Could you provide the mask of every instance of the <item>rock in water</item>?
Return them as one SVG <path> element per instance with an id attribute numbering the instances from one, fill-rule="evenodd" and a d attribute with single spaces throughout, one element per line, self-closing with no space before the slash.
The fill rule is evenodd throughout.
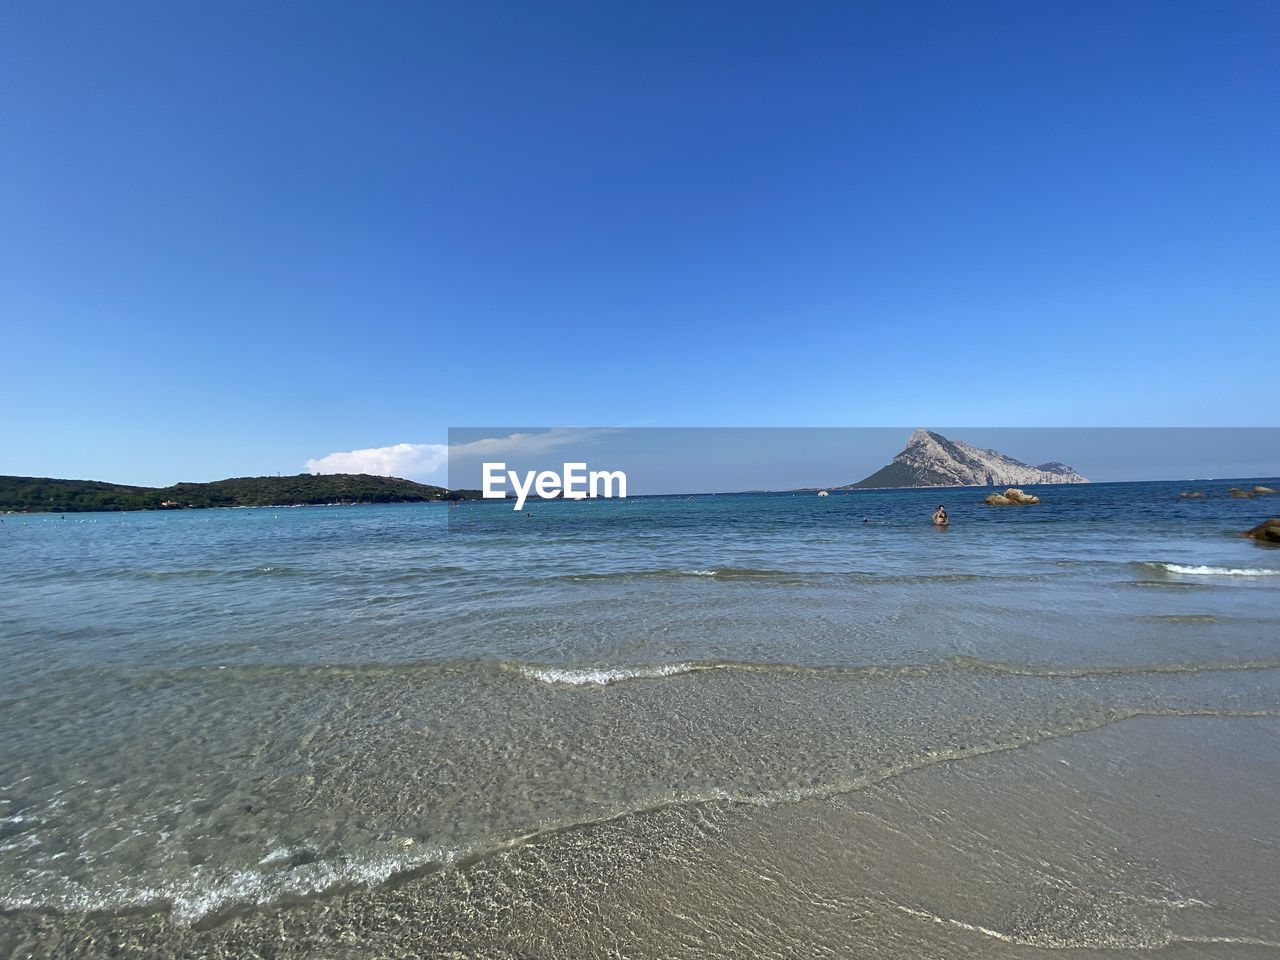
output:
<path id="1" fill-rule="evenodd" d="M 1009 488 L 1003 494 L 995 493 L 989 494 L 983 502 L 989 505 L 1030 505 L 1040 503 L 1040 498 L 1036 496 L 1027 494 L 1019 488 Z"/>
<path id="2" fill-rule="evenodd" d="M 1264 542 L 1275 543 L 1280 543 L 1280 518 L 1271 518 L 1244 533 L 1245 536 Z"/>
<path id="3" fill-rule="evenodd" d="M 1181 499 L 1203 499 L 1206 495 L 1200 491 L 1185 491 L 1180 494 Z"/>
<path id="4" fill-rule="evenodd" d="M 1255 485 L 1252 489 L 1252 494 L 1257 495 L 1268 495 L 1275 494 L 1276 490 L 1265 486 Z"/>
<path id="5" fill-rule="evenodd" d="M 1231 497 L 1236 498 L 1252 498 L 1255 494 L 1252 492 L 1246 491 L 1233 487 L 1228 492 Z"/>
<path id="6" fill-rule="evenodd" d="M 954 486 L 987 486 L 1023 484 L 1087 483 L 1087 479 L 1069 467 L 1055 461 L 1032 466 L 993 450 L 977 448 L 924 429 L 917 429 L 911 435 L 905 448 L 885 467 L 861 481 L 842 488 Z"/>

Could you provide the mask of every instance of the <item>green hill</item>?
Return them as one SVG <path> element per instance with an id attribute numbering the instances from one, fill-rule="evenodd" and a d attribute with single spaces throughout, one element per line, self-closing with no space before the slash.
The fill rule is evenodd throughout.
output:
<path id="1" fill-rule="evenodd" d="M 480 498 L 480 491 L 456 491 L 397 478 L 346 474 L 319 475 L 301 474 L 297 476 L 234 478 L 206 483 L 180 483 L 164 488 L 137 487 L 96 481 L 0 476 L 0 512 L 73 512 L 224 507 L 310 505 L 336 503 L 407 503 Z"/>

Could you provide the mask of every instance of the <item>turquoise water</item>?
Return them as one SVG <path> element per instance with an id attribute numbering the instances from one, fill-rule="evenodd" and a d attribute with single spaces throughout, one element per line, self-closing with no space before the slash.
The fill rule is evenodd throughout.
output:
<path id="1" fill-rule="evenodd" d="M 931 756 L 968 755 L 1135 715 L 1280 712 L 1280 552 L 1237 535 L 1280 509 L 1280 498 L 1228 499 L 1225 488 L 1280 481 L 1262 480 L 1045 487 L 1041 506 L 986 508 L 975 490 L 736 495 L 529 504 L 520 514 L 499 503 L 5 516 L 0 535 L 0 908 L 73 912 L 151 907 L 182 922 L 472 859 L 554 829 L 710 799 L 775 804 L 840 793 Z M 943 501 L 953 526 L 937 531 L 927 518 Z M 1205 501 L 1178 498 L 1190 486 L 1212 494 Z"/>

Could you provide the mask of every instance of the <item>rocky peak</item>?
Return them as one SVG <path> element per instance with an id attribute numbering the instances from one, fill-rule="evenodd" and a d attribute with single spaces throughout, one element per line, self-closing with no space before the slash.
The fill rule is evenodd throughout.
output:
<path id="1" fill-rule="evenodd" d="M 907 442 L 907 448 L 915 447 L 924 445 L 937 439 L 945 439 L 925 428 L 916 428 L 910 436 Z"/>
<path id="2" fill-rule="evenodd" d="M 994 486 L 1015 486 L 1054 483 L 1080 483 L 1089 481 L 1071 468 L 1057 461 L 1032 466 L 994 450 L 977 448 L 961 441 L 952 440 L 930 430 L 919 428 L 912 432 L 904 449 L 884 468 L 850 487 Z"/>

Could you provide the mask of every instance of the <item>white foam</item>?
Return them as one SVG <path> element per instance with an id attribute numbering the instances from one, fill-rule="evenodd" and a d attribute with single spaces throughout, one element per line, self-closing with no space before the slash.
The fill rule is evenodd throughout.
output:
<path id="1" fill-rule="evenodd" d="M 1275 570 L 1263 568 L 1231 568 L 1200 565 L 1187 565 L 1167 563 L 1155 563 L 1150 565 L 1170 573 L 1184 575 L 1229 576 L 1259 577 L 1280 575 L 1280 570 Z"/>
<path id="2" fill-rule="evenodd" d="M 528 678 L 551 684 L 584 685 L 596 685 L 603 686 L 629 679 L 655 679 L 710 668 L 706 665 L 687 663 L 673 663 L 634 667 L 590 668 L 551 667 L 522 665 L 518 668 L 520 673 Z"/>
<path id="3" fill-rule="evenodd" d="M 233 906 L 270 904 L 285 897 L 314 895 L 338 886 L 378 886 L 397 873 L 435 862 L 447 864 L 456 860 L 461 851 L 438 849 L 411 851 L 404 848 L 396 852 L 348 856 L 334 862 L 317 861 L 286 870 L 244 868 L 227 870 L 196 868 L 186 878 L 150 885 L 137 885 L 126 882 L 104 888 L 93 889 L 75 881 L 63 880 L 51 890 L 25 890 L 20 886 L 0 885 L 0 909 L 56 909 L 78 912 L 126 909 L 141 906 L 168 905 L 174 922 L 184 926 Z M 272 851 L 259 864 L 269 866 L 279 851 Z M 54 879 L 53 875 L 43 870 L 42 879 Z"/>

